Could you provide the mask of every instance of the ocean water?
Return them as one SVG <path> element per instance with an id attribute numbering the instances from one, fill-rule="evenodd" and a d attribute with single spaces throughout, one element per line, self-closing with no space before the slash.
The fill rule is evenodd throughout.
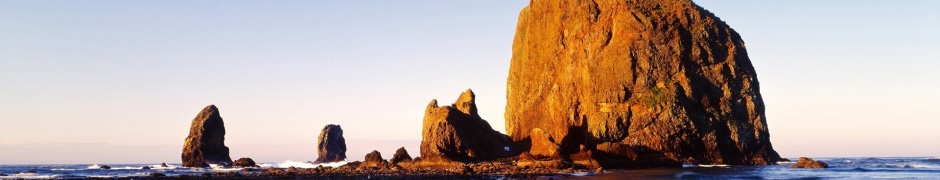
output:
<path id="1" fill-rule="evenodd" d="M 167 167 L 163 167 L 159 164 L 107 164 L 112 169 L 101 169 L 100 167 L 105 164 L 60 164 L 38 165 L 0 165 L 0 174 L 5 174 L 6 176 L 0 175 L 0 179 L 57 179 L 86 178 L 90 177 L 97 178 L 111 178 L 148 176 L 152 173 L 161 173 L 167 176 L 192 175 L 199 175 L 207 173 L 239 171 L 243 168 L 225 168 L 210 164 L 211 168 L 189 168 L 181 167 L 181 164 L 167 164 Z M 314 168 L 321 165 L 325 166 L 336 167 L 346 164 L 346 162 L 339 162 L 319 164 L 314 164 L 307 162 L 292 161 L 288 160 L 280 163 L 257 163 L 262 168 L 287 168 L 291 167 L 300 168 Z M 143 169 L 144 166 L 150 167 L 152 169 Z"/>
<path id="2" fill-rule="evenodd" d="M 940 157 L 914 157 L 910 158 L 814 158 L 828 163 L 831 167 L 827 169 L 792 169 L 788 167 L 793 163 L 782 163 L 778 165 L 766 166 L 689 165 L 680 168 L 643 169 L 639 170 L 608 170 L 603 174 L 585 173 L 571 174 L 571 176 L 561 176 L 557 178 L 586 179 L 940 179 Z M 162 173 L 168 176 L 177 176 L 185 174 L 197 175 L 205 173 L 236 171 L 240 168 L 183 168 L 176 164 L 169 164 L 169 167 L 161 167 L 157 164 L 107 164 L 113 168 L 108 170 L 100 169 L 100 165 L 92 164 L 73 164 L 71 165 L 0 165 L 0 173 L 8 176 L 0 176 L 0 179 L 52 179 L 96 177 L 128 177 L 147 176 L 153 172 Z M 304 162 L 287 161 L 279 163 L 262 163 L 258 165 L 264 168 L 272 167 L 283 168 L 292 167 L 303 168 L 313 168 L 321 164 L 312 164 Z M 346 164 L 344 162 L 321 165 L 334 167 Z M 142 170 L 142 166 L 149 166 L 153 169 Z"/>
<path id="3" fill-rule="evenodd" d="M 788 168 L 799 158 L 788 158 L 795 161 L 768 166 L 742 166 L 708 165 L 699 166 L 687 165 L 682 168 L 664 169 L 620 170 L 614 170 L 588 178 L 593 179 L 721 179 L 940 179 L 940 157 L 915 157 L 911 158 L 812 158 L 816 160 L 830 164 L 828 169 L 794 169 Z"/>

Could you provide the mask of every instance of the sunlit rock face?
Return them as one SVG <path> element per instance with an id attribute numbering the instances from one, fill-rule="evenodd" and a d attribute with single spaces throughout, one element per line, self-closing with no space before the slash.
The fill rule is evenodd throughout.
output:
<path id="1" fill-rule="evenodd" d="M 181 156 L 184 167 L 205 167 L 209 164 L 214 164 L 231 165 L 232 161 L 229 155 L 229 150 L 224 143 L 225 130 L 223 120 L 220 115 L 218 108 L 214 105 L 209 105 L 202 110 L 192 121 L 190 133 L 185 140 Z"/>
<path id="2" fill-rule="evenodd" d="M 469 162 L 490 160 L 516 155 L 511 152 L 512 142 L 509 137 L 495 130 L 484 120 L 479 116 L 475 102 L 475 94 L 469 89 L 462 93 L 455 103 L 450 106 L 438 106 L 437 101 L 433 100 L 428 104 L 423 122 L 422 140 L 420 148 L 420 156 L 423 161 L 432 162 Z"/>
<path id="3" fill-rule="evenodd" d="M 775 163 L 780 157 L 772 147 L 756 73 L 739 34 L 710 12 L 688 0 L 637 0 L 615 1 L 573 0 L 534 0 L 520 12 L 514 43 L 507 88 L 506 125 L 508 135 L 515 141 L 533 141 L 529 151 L 534 155 L 562 158 L 584 151 L 591 151 L 591 157 L 606 167 L 678 166 L 682 163 L 763 165 Z"/>

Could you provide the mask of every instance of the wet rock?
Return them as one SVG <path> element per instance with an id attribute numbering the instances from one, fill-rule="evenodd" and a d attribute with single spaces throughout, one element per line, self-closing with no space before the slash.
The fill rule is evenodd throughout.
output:
<path id="1" fill-rule="evenodd" d="M 804 157 L 800 157 L 800 159 L 794 164 L 789 167 L 792 168 L 828 168 L 828 164 L 824 162 L 820 161 L 817 161 L 810 158 Z"/>
<path id="2" fill-rule="evenodd" d="M 408 162 L 413 160 L 404 147 L 400 147 L 402 148 L 397 149 L 395 153 L 391 159 L 389 159 L 389 163 L 394 164 L 396 164 L 400 162 Z"/>
<path id="3" fill-rule="evenodd" d="M 320 134 L 318 138 L 318 157 L 313 163 L 325 163 L 343 161 L 346 159 L 346 147 L 345 140 L 343 136 L 343 131 L 339 125 L 331 124 L 326 126 L 322 129 Z"/>
<path id="4" fill-rule="evenodd" d="M 111 167 L 106 165 L 102 165 L 98 168 L 101 169 L 107 170 L 112 168 Z M 30 170 L 34 172 L 36 171 L 32 170 Z"/>
<path id="5" fill-rule="evenodd" d="M 475 102 L 475 94 L 469 89 L 462 93 L 455 103 L 450 106 L 439 107 L 436 100 L 432 100 L 427 107 L 424 119 L 420 155 L 423 161 L 449 161 L 468 162 L 489 160 L 516 155 L 511 150 L 513 145 L 509 137 L 496 131 L 484 120 L 479 116 Z"/>
<path id="6" fill-rule="evenodd" d="M 140 169 L 144 170 L 148 170 L 152 168 L 149 166 L 144 166 Z"/>
<path id="7" fill-rule="evenodd" d="M 229 148 L 224 145 L 224 139 L 225 131 L 223 119 L 221 117 L 219 111 L 215 105 L 209 105 L 202 110 L 192 121 L 190 133 L 184 143 L 182 154 L 183 167 L 205 167 L 209 164 L 231 164 L 232 161 L 229 155 Z"/>
<path id="8" fill-rule="evenodd" d="M 164 162 L 163 164 L 162 162 L 160 166 L 165 168 L 169 166 Z"/>
<path id="9" fill-rule="evenodd" d="M 245 157 L 235 160 L 232 165 L 236 167 L 252 167 L 256 166 L 256 163 L 250 158 Z"/>
<path id="10" fill-rule="evenodd" d="M 149 173 L 149 175 L 148 176 L 152 178 L 161 177 L 166 177 L 166 175 L 162 173 L 152 172 L 154 173 Z"/>
<path id="11" fill-rule="evenodd" d="M 586 1 L 545 0 L 533 1 L 520 12 L 508 77 L 507 102 L 505 114 L 507 133 L 515 141 L 532 140 L 531 155 L 550 155 L 553 150 L 563 157 L 575 152 L 583 145 L 596 152 L 594 158 L 603 165 L 617 167 L 681 166 L 680 162 L 688 159 L 707 164 L 758 165 L 774 164 L 780 158 L 770 142 L 764 107 L 756 74 L 740 35 L 711 13 L 689 0 L 666 1 L 650 0 L 622 1 Z M 535 129 L 541 129 L 547 136 L 539 135 Z"/>
<path id="12" fill-rule="evenodd" d="M 6 174 L 0 173 L 0 176 L 9 176 Z"/>

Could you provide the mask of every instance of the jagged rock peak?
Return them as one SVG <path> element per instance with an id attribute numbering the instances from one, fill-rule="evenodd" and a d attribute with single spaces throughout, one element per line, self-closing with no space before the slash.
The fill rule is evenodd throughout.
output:
<path id="1" fill-rule="evenodd" d="M 229 149 L 224 144 L 224 138 L 225 132 L 224 123 L 217 107 L 213 104 L 203 108 L 192 121 L 190 132 L 184 142 L 181 158 L 184 167 L 204 167 L 210 164 L 214 164 L 231 165 L 232 161 L 229 155 Z"/>
<path id="2" fill-rule="evenodd" d="M 493 130 L 491 126 L 476 113 L 475 94 L 470 90 L 466 90 L 451 106 L 438 106 L 436 100 L 432 100 L 427 107 L 423 123 L 422 140 L 420 152 L 422 160 L 435 162 L 452 161 L 466 162 L 488 160 L 512 155 L 513 144 L 509 137 Z"/>

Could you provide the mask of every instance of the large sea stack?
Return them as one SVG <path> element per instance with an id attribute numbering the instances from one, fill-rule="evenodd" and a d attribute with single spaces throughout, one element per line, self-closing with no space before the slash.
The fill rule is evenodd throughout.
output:
<path id="1" fill-rule="evenodd" d="M 438 106 L 437 100 L 432 100 L 427 106 L 423 124 L 423 135 L 420 150 L 421 160 L 428 162 L 469 162 L 491 160 L 498 158 L 512 156 L 512 142 L 509 137 L 495 130 L 484 120 L 479 116 L 475 102 L 475 94 L 469 89 L 462 93 L 455 103 L 450 106 Z"/>
<path id="2" fill-rule="evenodd" d="M 774 164 L 780 158 L 771 145 L 762 99 L 755 70 L 747 55 L 744 42 L 736 32 L 710 12 L 688 0 L 636 0 L 614 1 L 576 0 L 534 0 L 521 11 L 518 22 L 508 80 L 506 118 L 507 133 L 514 141 L 534 140 L 529 153 L 546 157 L 571 158 L 571 154 L 587 151 L 604 167 L 678 166 L 681 162 L 711 164 L 754 165 Z M 543 133 L 531 138 L 532 132 Z"/>
<path id="3" fill-rule="evenodd" d="M 342 161 L 346 160 L 346 152 L 347 150 L 344 137 L 342 128 L 338 125 L 334 124 L 329 124 L 322 129 L 320 134 L 318 138 L 318 157 L 314 163 L 325 163 Z"/>
<path id="4" fill-rule="evenodd" d="M 224 144 L 225 130 L 223 120 L 220 115 L 219 111 L 215 105 L 209 105 L 202 110 L 192 121 L 190 133 L 185 140 L 182 152 L 182 161 L 184 167 L 204 167 L 210 164 L 224 164 L 231 165 L 232 161 L 229 155 L 229 149 Z"/>

